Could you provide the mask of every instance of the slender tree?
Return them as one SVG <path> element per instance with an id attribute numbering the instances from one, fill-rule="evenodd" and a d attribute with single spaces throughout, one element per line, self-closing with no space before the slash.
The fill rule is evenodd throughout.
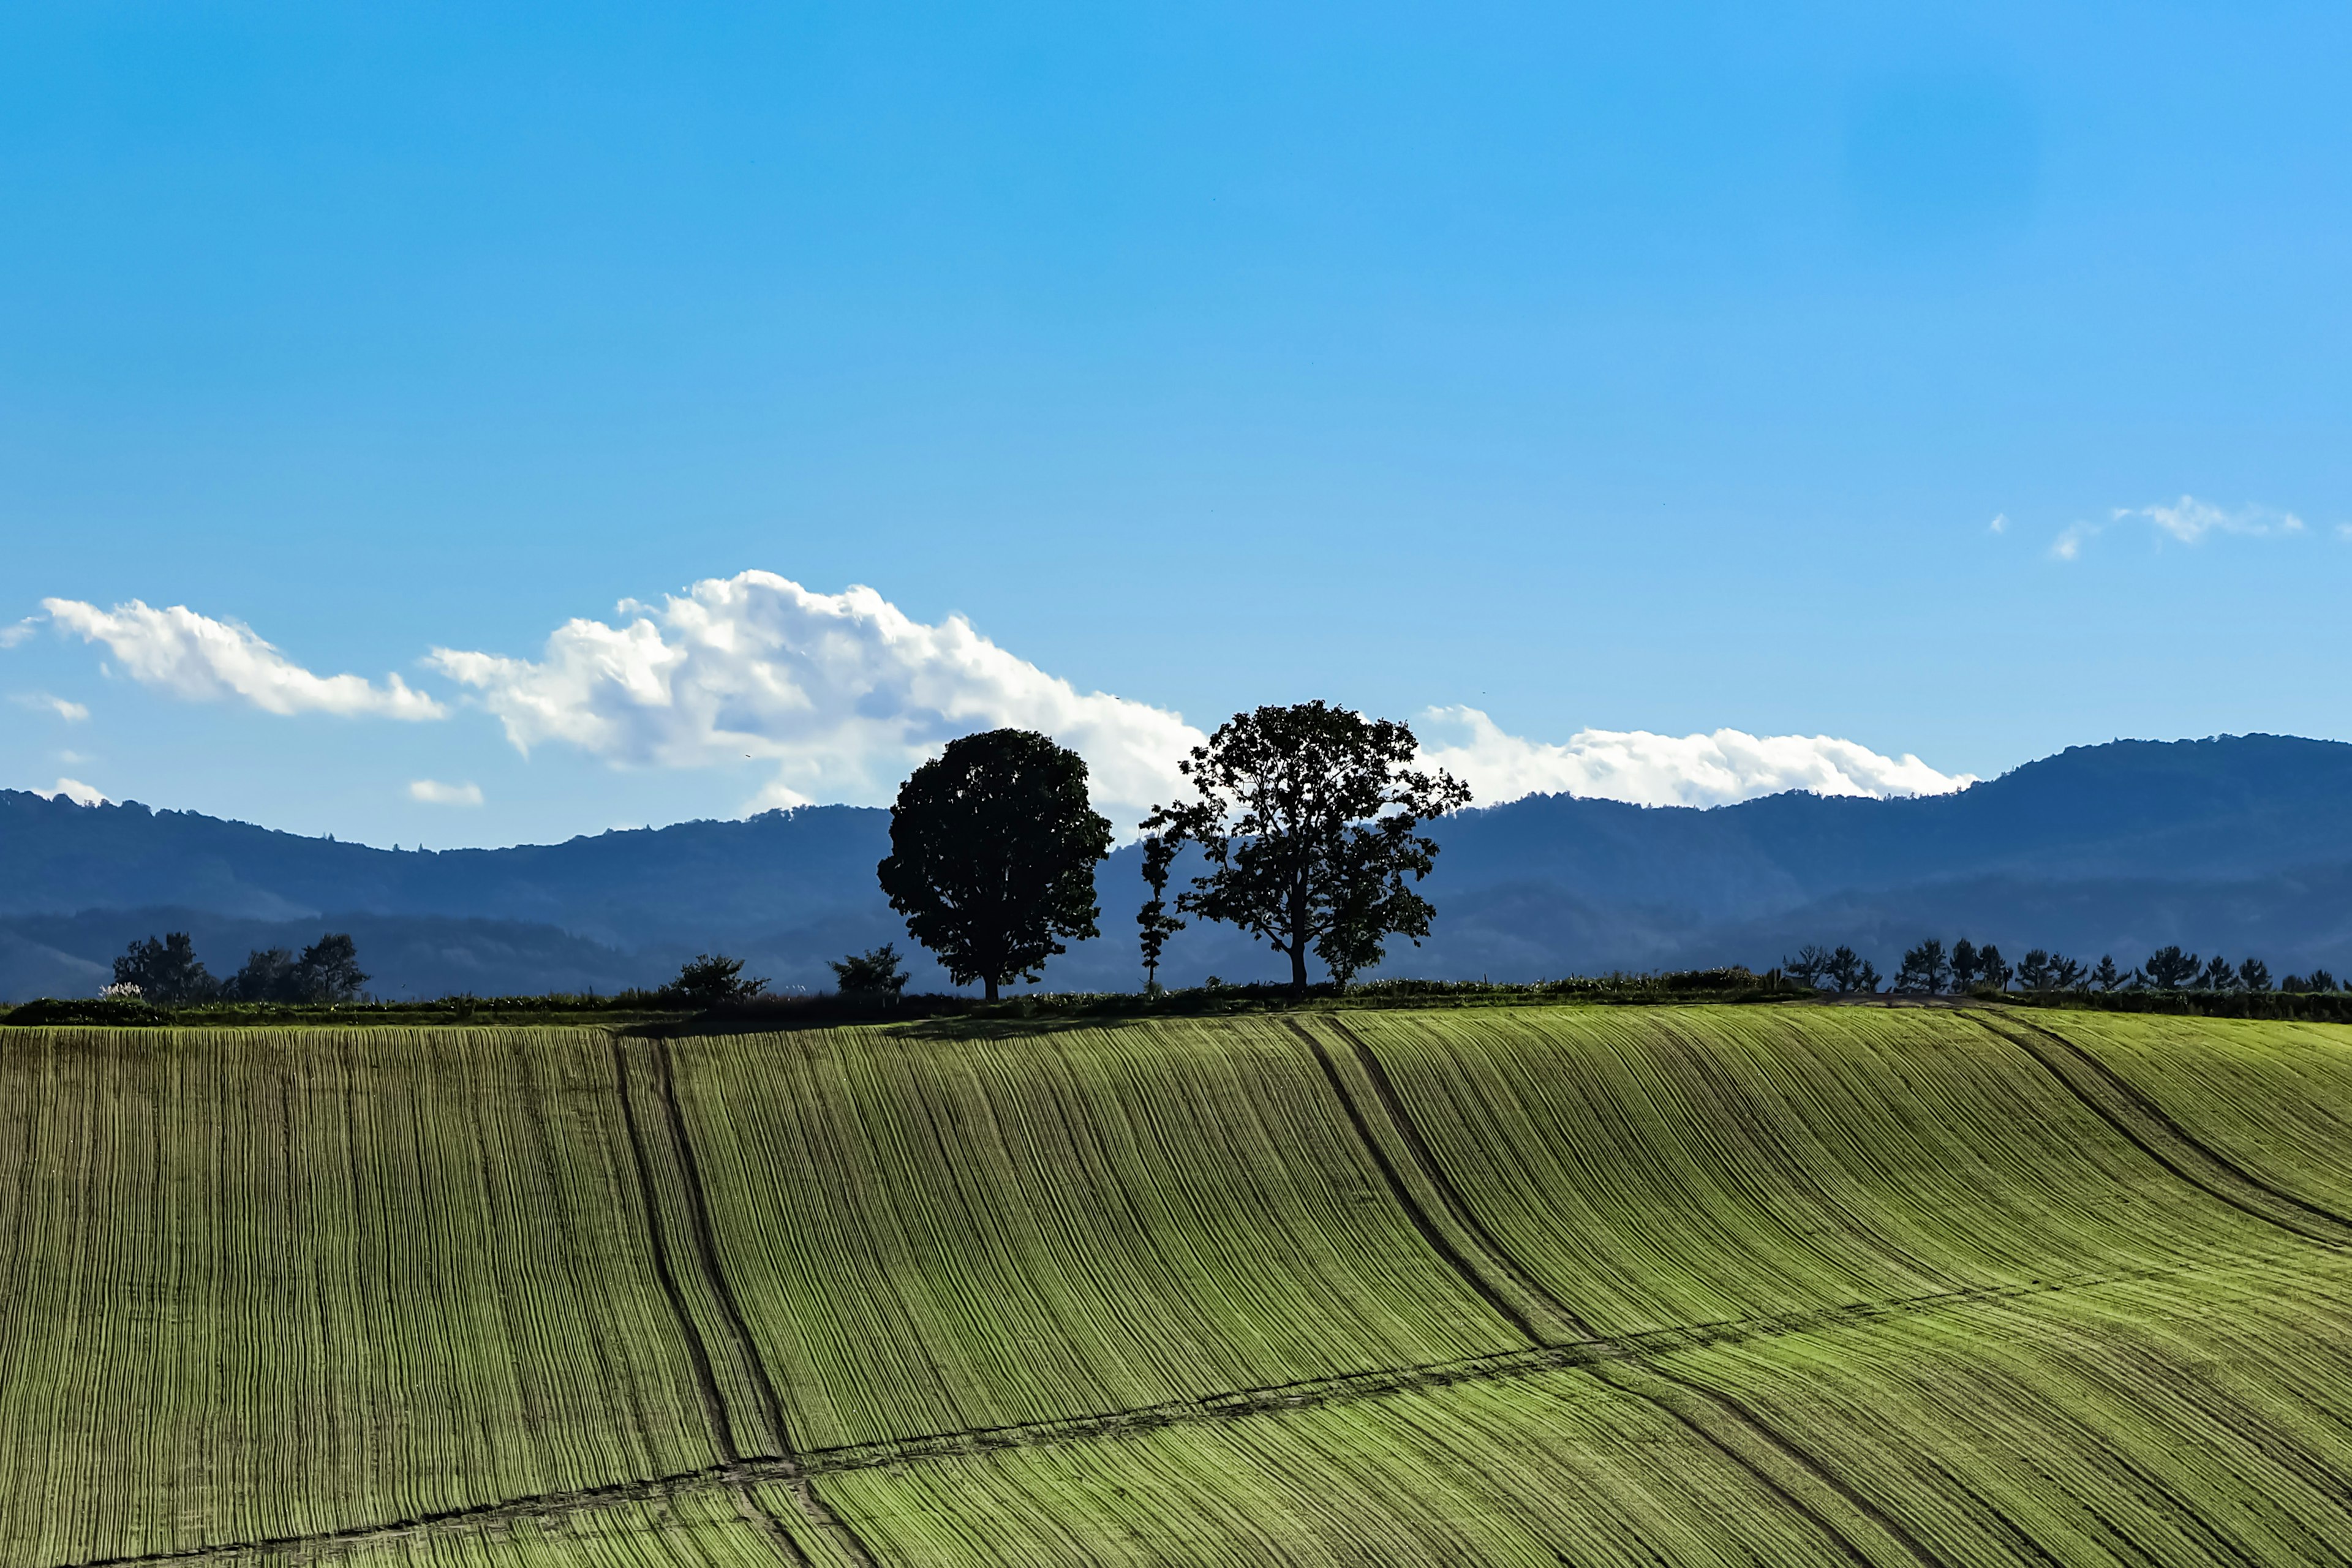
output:
<path id="1" fill-rule="evenodd" d="M 2052 955 L 2045 950 L 2035 948 L 2028 951 L 2017 966 L 2017 978 L 2023 988 L 2032 992 L 2045 991 L 2051 987 L 2053 971 Z"/>
<path id="2" fill-rule="evenodd" d="M 982 982 L 987 1000 L 998 1000 L 1001 984 L 1016 978 L 1034 981 L 1047 958 L 1067 952 L 1063 939 L 1082 940 L 1098 935 L 1094 872 L 1110 848 L 1111 825 L 1089 806 L 1086 762 L 1041 733 L 1002 728 L 950 742 L 940 757 L 921 765 L 903 785 L 892 811 L 892 853 L 877 866 L 881 887 L 916 940 L 933 952 L 957 984 Z"/>
<path id="3" fill-rule="evenodd" d="M 2111 954 L 2103 956 L 2089 978 L 2104 993 L 2112 993 L 2122 987 L 2126 977 L 2119 970 Z"/>
<path id="4" fill-rule="evenodd" d="M 1179 912 L 1234 923 L 1267 942 L 1290 961 L 1292 996 L 1305 998 L 1309 952 L 1320 958 L 1339 984 L 1381 961 L 1386 937 L 1402 934 L 1418 945 L 1434 916 L 1431 905 L 1410 888 L 1431 870 L 1439 847 L 1417 830 L 1423 823 L 1469 804 L 1469 789 L 1445 773 L 1415 769 L 1418 743 L 1408 725 L 1376 720 L 1319 701 L 1237 714 L 1179 765 L 1200 795 L 1198 801 L 1158 807 L 1143 825 L 1148 837 L 1171 846 L 1190 840 L 1200 849 L 1207 868 L 1175 901 Z"/>
<path id="5" fill-rule="evenodd" d="M 1177 849 L 1176 842 L 1167 837 L 1147 837 L 1143 846 L 1143 872 L 1152 895 L 1138 913 L 1141 955 L 1146 975 L 1146 994 L 1158 994 L 1157 972 L 1168 937 L 1183 928 L 1183 921 L 1170 912 L 1166 899 L 1166 887 Z"/>
<path id="6" fill-rule="evenodd" d="M 1978 950 L 1978 960 L 1982 971 L 1985 985 L 1997 992 L 2006 991 L 2014 973 L 2011 965 L 2005 960 L 1997 945 L 1987 942 Z"/>
<path id="7" fill-rule="evenodd" d="M 2184 952 L 2179 945 L 2173 944 L 2158 949 L 2148 957 L 2143 967 L 2151 984 L 2158 989 L 2176 990 L 2184 988 L 2194 981 L 2199 973 L 2200 961 L 2197 955 Z"/>
<path id="8" fill-rule="evenodd" d="M 1861 975 L 1869 967 L 1852 946 L 1842 944 L 1832 953 L 1823 973 L 1839 994 L 1851 994 L 1862 988 Z"/>
<path id="9" fill-rule="evenodd" d="M 2272 990 L 2272 977 L 2266 964 L 2260 959 L 2249 955 L 2239 966 L 2237 977 L 2239 987 L 2250 993 L 2264 993 Z"/>
<path id="10" fill-rule="evenodd" d="M 2069 991 L 2079 989 L 2089 975 L 2089 970 L 2081 961 L 2054 952 L 2051 955 L 2049 973 L 2049 989 Z"/>
<path id="11" fill-rule="evenodd" d="M 1950 953 L 1950 961 L 1954 990 L 1964 994 L 1972 990 L 1982 971 L 1979 952 L 1969 940 L 1964 937 L 1955 942 Z"/>
<path id="12" fill-rule="evenodd" d="M 2237 969 L 2218 952 L 2211 956 L 2203 971 L 2198 974 L 2193 983 L 2194 988 L 2204 991 L 2221 993 L 2235 990 L 2238 979 Z"/>

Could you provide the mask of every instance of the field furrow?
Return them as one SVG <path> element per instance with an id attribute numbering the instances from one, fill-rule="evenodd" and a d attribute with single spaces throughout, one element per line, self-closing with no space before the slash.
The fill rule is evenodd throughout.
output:
<path id="1" fill-rule="evenodd" d="M 1460 1359 L 1509 1349 L 1520 1342 L 1415 1235 L 1316 1069 L 1286 1033 L 1207 1024 L 1046 1033 L 1012 1040 L 863 1029 L 683 1040 L 677 1047 L 679 1098 L 704 1169 L 721 1260 L 802 1440 L 815 1448 L 1062 1419 L 1314 1377 Z"/>
<path id="2" fill-rule="evenodd" d="M 706 1466 L 717 1458 L 656 1281 L 602 1035 L 552 1031 L 331 1031 L 302 1035 L 259 1031 L 0 1032 L 0 1146 L 12 1152 L 10 1226 L 0 1238 L 0 1562 L 73 1563 L 318 1532 Z"/>

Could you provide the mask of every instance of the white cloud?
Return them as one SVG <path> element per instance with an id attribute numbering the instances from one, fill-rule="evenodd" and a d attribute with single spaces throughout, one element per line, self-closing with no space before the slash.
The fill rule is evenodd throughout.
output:
<path id="1" fill-rule="evenodd" d="M 868 587 L 824 595 L 769 572 L 747 572 L 732 578 L 704 580 L 653 606 L 625 600 L 616 625 L 576 618 L 553 632 L 537 661 L 436 647 L 427 663 L 477 692 L 519 750 L 560 742 L 616 763 L 690 767 L 754 759 L 776 769 L 753 807 L 828 801 L 886 803 L 908 771 L 958 734 L 1011 725 L 1045 732 L 1087 759 L 1096 801 L 1122 827 L 1121 816 L 1172 797 L 1178 757 L 1204 737 L 1172 711 L 1099 692 L 1085 693 L 991 642 L 959 616 L 930 626 L 911 619 Z"/>
<path id="2" fill-rule="evenodd" d="M 18 705 L 34 710 L 52 712 L 68 723 L 87 721 L 90 710 L 86 705 L 43 692 L 16 694 L 12 700 Z"/>
<path id="3" fill-rule="evenodd" d="M 2003 533 L 2008 530 L 2009 521 L 2004 513 L 1994 515 L 1989 525 L 1989 531 L 1996 535 Z"/>
<path id="4" fill-rule="evenodd" d="M 34 617 L 27 617 L 16 623 L 0 629 L 0 649 L 13 648 L 31 637 L 37 628 Z"/>
<path id="5" fill-rule="evenodd" d="M 194 700 L 239 697 L 267 711 L 283 715 L 310 711 L 418 720 L 441 718 L 446 710 L 429 695 L 411 689 L 395 673 L 380 687 L 354 674 L 320 677 L 288 660 L 279 651 L 241 624 L 207 617 L 181 605 L 157 610 L 136 599 L 104 612 L 84 602 L 50 598 L 41 603 L 54 623 L 90 642 L 104 642 L 126 671 L 143 684 Z"/>
<path id="6" fill-rule="evenodd" d="M 2050 552 L 2056 559 L 2071 562 L 2078 558 L 2084 542 L 2101 531 L 2098 525 L 2086 522 L 2077 522 L 2070 525 L 2059 534 L 2052 545 Z"/>
<path id="7" fill-rule="evenodd" d="M 2231 510 L 2184 494 L 2174 503 L 2113 509 L 2106 522 L 2076 521 L 2059 532 L 2049 550 L 2054 559 L 2072 562 L 2079 558 L 2086 543 L 2112 526 L 2136 521 L 2146 521 L 2163 538 L 2195 546 L 2215 532 L 2252 537 L 2284 537 L 2306 532 L 2306 525 L 2296 514 L 2253 503 Z"/>
<path id="8" fill-rule="evenodd" d="M 38 790 L 32 792 L 45 798 L 54 800 L 61 796 L 79 805 L 92 806 L 109 804 L 109 798 L 92 786 L 69 777 L 59 777 L 53 788 L 46 791 Z"/>
<path id="9" fill-rule="evenodd" d="M 1563 744 L 1540 743 L 1506 733 L 1478 709 L 1458 706 L 1427 710 L 1421 718 L 1422 758 L 1469 783 L 1479 805 L 1496 805 L 1535 793 L 1562 793 L 1654 805 L 1712 806 L 1796 789 L 1824 795 L 1881 796 L 1949 794 L 1976 782 L 1972 775 L 1945 775 L 1910 755 L 1891 759 L 1852 742 L 1823 736 L 1756 736 L 1732 730 L 1677 737 L 1638 731 L 1580 731 Z"/>
<path id="10" fill-rule="evenodd" d="M 2184 494 L 2176 503 L 2115 510 L 2116 521 L 2142 517 L 2163 532 L 2182 542 L 2193 545 L 2213 531 L 2255 536 L 2274 536 L 2304 532 L 2305 523 L 2294 514 L 2258 505 L 2248 505 L 2231 511 Z"/>
<path id="11" fill-rule="evenodd" d="M 484 802 L 483 791 L 475 783 L 451 784 L 427 779 L 411 781 L 406 789 L 411 800 L 430 805 L 480 806 Z"/>

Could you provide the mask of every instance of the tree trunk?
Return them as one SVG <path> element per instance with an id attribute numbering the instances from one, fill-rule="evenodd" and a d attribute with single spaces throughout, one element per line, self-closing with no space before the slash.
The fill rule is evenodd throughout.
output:
<path id="1" fill-rule="evenodd" d="M 991 975 L 984 978 L 985 995 L 983 1000 L 992 1003 L 999 1001 L 999 982 L 996 976 Z"/>
<path id="2" fill-rule="evenodd" d="M 1294 1003 L 1303 1003 L 1307 997 L 1307 977 L 1306 946 L 1302 941 L 1292 949 L 1289 955 L 1292 963 L 1291 998 Z"/>

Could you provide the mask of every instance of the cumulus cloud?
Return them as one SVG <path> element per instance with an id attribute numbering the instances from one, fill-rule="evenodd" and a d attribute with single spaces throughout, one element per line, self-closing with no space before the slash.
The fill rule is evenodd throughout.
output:
<path id="1" fill-rule="evenodd" d="M 1086 693 L 992 643 L 959 616 L 932 626 L 915 621 L 867 587 L 821 595 L 772 573 L 705 580 L 653 605 L 625 600 L 614 624 L 577 618 L 554 631 L 535 660 L 436 647 L 426 662 L 475 692 L 519 751 L 557 742 L 619 764 L 697 766 L 750 759 L 775 768 L 754 806 L 888 800 L 905 773 L 956 735 L 1011 725 L 1047 733 L 1087 759 L 1095 797 L 1108 811 L 1133 811 L 1171 797 L 1179 756 L 1204 737 L 1172 711 L 1097 691 Z"/>
<path id="2" fill-rule="evenodd" d="M 68 722 L 79 722 L 88 720 L 90 710 L 86 705 L 43 692 L 17 694 L 12 699 L 17 705 L 38 711 L 53 713 Z"/>
<path id="3" fill-rule="evenodd" d="M 484 803 L 484 795 L 479 786 L 473 783 L 452 784 L 427 779 L 411 781 L 406 789 L 411 800 L 430 805 L 479 806 Z"/>
<path id="4" fill-rule="evenodd" d="M 414 721 L 442 718 L 445 709 L 428 695 L 410 689 L 395 673 L 379 686 L 353 674 L 320 677 L 286 658 L 278 649 L 241 624 L 204 616 L 183 605 L 157 610 L 136 599 L 103 611 L 85 602 L 49 597 L 41 603 L 53 623 L 91 643 L 104 643 L 125 671 L 140 682 L 185 699 L 240 698 L 267 711 L 283 715 L 314 711 L 351 716 L 371 715 Z"/>
<path id="5" fill-rule="evenodd" d="M 92 806 L 109 804 L 110 799 L 92 786 L 69 777 L 59 777 L 52 789 L 33 791 L 44 798 L 54 800 L 62 796 L 77 805 Z"/>
<path id="6" fill-rule="evenodd" d="M 1889 758 L 1852 742 L 1823 736 L 1757 736 L 1732 730 L 1678 737 L 1642 731 L 1580 731 L 1563 744 L 1538 742 L 1506 733 L 1477 708 L 1455 706 L 1425 710 L 1420 724 L 1423 761 L 1444 768 L 1470 784 L 1479 804 L 1498 804 L 1535 793 L 1562 793 L 1654 805 L 1714 806 L 1794 789 L 1825 795 L 1884 797 L 1952 793 L 1976 782 L 1973 775 L 1945 775 L 1911 755 Z"/>

